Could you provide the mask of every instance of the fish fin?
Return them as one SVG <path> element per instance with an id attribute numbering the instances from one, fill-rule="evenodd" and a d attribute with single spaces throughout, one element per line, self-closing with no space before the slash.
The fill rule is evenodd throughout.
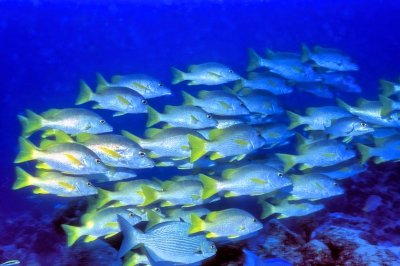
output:
<path id="1" fill-rule="evenodd" d="M 37 147 L 36 147 L 28 140 L 22 137 L 20 137 L 19 140 L 20 151 L 15 160 L 14 159 L 14 163 L 20 163 L 28 161 L 35 160 L 38 152 Z"/>
<path id="2" fill-rule="evenodd" d="M 101 146 L 102 147 L 99 147 L 100 150 L 106 154 L 106 155 L 116 159 L 121 158 L 123 157 L 117 152 L 109 148 Z"/>
<path id="3" fill-rule="evenodd" d="M 25 187 L 32 185 L 34 180 L 34 177 L 25 171 L 21 168 L 20 167 L 16 167 L 16 179 L 12 187 L 13 190 L 19 189 Z"/>
<path id="4" fill-rule="evenodd" d="M 69 160 L 72 165 L 78 166 L 82 165 L 81 161 L 74 156 L 75 155 L 65 153 L 64 156 Z"/>
<path id="5" fill-rule="evenodd" d="M 336 101 L 339 107 L 340 107 L 350 112 L 352 109 L 353 108 L 342 100 L 338 98 L 337 97 Z"/>
<path id="6" fill-rule="evenodd" d="M 93 138 L 95 136 L 92 134 L 83 132 L 81 133 L 80 133 L 75 136 L 77 141 L 78 142 L 83 143 Z"/>
<path id="7" fill-rule="evenodd" d="M 206 140 L 196 136 L 192 135 L 189 134 L 188 136 L 189 144 L 191 149 L 191 153 L 190 162 L 195 162 L 208 152 L 207 149 L 207 142 Z"/>
<path id="8" fill-rule="evenodd" d="M 276 155 L 284 164 L 284 172 L 286 172 L 291 169 L 295 164 L 296 166 L 296 157 L 295 155 L 283 154 L 277 153 Z"/>
<path id="9" fill-rule="evenodd" d="M 55 141 L 58 143 L 73 143 L 74 141 L 70 136 L 63 131 L 59 130 L 57 130 L 54 132 L 55 136 Z"/>
<path id="10" fill-rule="evenodd" d="M 100 73 L 96 73 L 97 85 L 96 89 L 96 93 L 100 93 L 104 91 L 108 86 L 109 85 L 108 83 Z"/>
<path id="11" fill-rule="evenodd" d="M 120 232 L 114 232 L 109 234 L 108 234 L 104 237 L 105 239 L 110 238 L 114 236 Z"/>
<path id="12" fill-rule="evenodd" d="M 226 198 L 235 197 L 239 196 L 237 193 L 230 191 L 224 194 L 225 199 Z"/>
<path id="13" fill-rule="evenodd" d="M 239 161 L 243 160 L 246 156 L 248 154 L 241 154 L 239 155 L 238 155 L 233 158 L 232 158 L 231 162 L 235 160 L 238 161 Z"/>
<path id="14" fill-rule="evenodd" d="M 251 71 L 260 67 L 260 57 L 253 49 L 249 49 L 248 54 L 249 52 L 249 63 L 247 69 L 247 71 Z"/>
<path id="15" fill-rule="evenodd" d="M 85 81 L 81 80 L 80 83 L 80 89 L 75 105 L 80 105 L 85 103 L 91 101 L 91 100 L 93 96 L 93 92 Z"/>
<path id="16" fill-rule="evenodd" d="M 38 169 L 49 170 L 53 170 L 53 168 L 49 165 L 47 163 L 41 162 L 39 163 L 37 163 L 35 167 Z"/>
<path id="17" fill-rule="evenodd" d="M 275 206 L 267 202 L 263 201 L 262 203 L 261 201 L 262 213 L 260 217 L 262 219 L 264 219 L 275 213 Z"/>
<path id="18" fill-rule="evenodd" d="M 233 174 L 237 172 L 237 169 L 233 168 L 229 169 L 227 169 L 222 172 L 222 178 L 228 180 L 232 178 Z"/>
<path id="19" fill-rule="evenodd" d="M 87 243 L 95 241 L 97 238 L 96 236 L 89 235 L 84 238 L 84 242 Z"/>
<path id="20" fill-rule="evenodd" d="M 145 231 L 149 230 L 152 227 L 160 223 L 161 221 L 161 216 L 156 213 L 155 211 L 151 210 L 147 210 L 147 214 L 148 222 L 147 222 Z"/>
<path id="21" fill-rule="evenodd" d="M 343 141 L 345 143 L 350 143 L 352 141 L 353 137 L 354 136 L 348 136 L 344 138 Z"/>
<path id="22" fill-rule="evenodd" d="M 380 80 L 381 89 L 384 96 L 389 96 L 395 93 L 395 84 L 392 82 L 385 80 L 381 79 L 383 80 Z"/>
<path id="23" fill-rule="evenodd" d="M 142 142 L 142 139 L 125 130 L 123 130 L 122 129 L 121 134 L 124 136 L 128 138 L 136 143 L 140 145 L 140 142 Z"/>
<path id="24" fill-rule="evenodd" d="M 225 157 L 220 153 L 218 152 L 213 152 L 210 156 L 210 160 L 214 160 L 212 161 L 223 158 Z"/>
<path id="25" fill-rule="evenodd" d="M 142 185 L 142 190 L 144 198 L 144 202 L 139 206 L 146 206 L 151 204 L 159 199 L 159 195 L 157 191 L 154 189 L 146 185 Z"/>
<path id="26" fill-rule="evenodd" d="M 171 70 L 173 75 L 172 84 L 174 84 L 174 85 L 179 83 L 185 80 L 186 80 L 185 73 L 186 75 L 186 73 L 182 71 L 177 69 L 178 68 L 171 67 Z"/>
<path id="27" fill-rule="evenodd" d="M 161 203 L 160 206 L 163 207 L 168 207 L 175 206 L 175 204 L 170 201 L 165 201 Z"/>
<path id="28" fill-rule="evenodd" d="M 152 138 L 154 137 L 161 132 L 162 132 L 162 130 L 157 128 L 148 128 L 145 132 L 145 136 L 148 138 Z"/>
<path id="29" fill-rule="evenodd" d="M 240 235 L 232 235 L 227 237 L 230 239 L 234 239 L 240 237 Z"/>
<path id="30" fill-rule="evenodd" d="M 39 145 L 39 147 L 40 149 L 45 150 L 52 146 L 53 145 L 57 144 L 58 143 L 54 140 L 51 140 L 45 139 L 41 141 Z"/>
<path id="31" fill-rule="evenodd" d="M 210 232 L 206 234 L 206 238 L 215 238 L 219 237 L 219 235 L 215 233 L 211 232 Z"/>
<path id="32" fill-rule="evenodd" d="M 135 229 L 126 219 L 119 215 L 117 217 L 120 229 L 121 229 L 123 235 L 123 239 L 120 248 L 118 252 L 118 256 L 121 257 L 125 255 L 129 250 L 141 243 L 139 242 L 138 241 L 138 236 L 142 234 L 139 230 Z"/>
<path id="33" fill-rule="evenodd" d="M 182 93 L 183 101 L 183 105 L 190 105 L 190 106 L 194 105 L 195 99 L 195 97 L 184 91 L 180 92 Z"/>
<path id="34" fill-rule="evenodd" d="M 378 157 L 374 159 L 374 163 L 378 164 L 382 163 L 386 161 L 385 159 L 381 157 Z"/>
<path id="35" fill-rule="evenodd" d="M 116 117 L 121 116 L 127 114 L 126 112 L 115 112 L 113 115 L 113 117 Z"/>
<path id="36" fill-rule="evenodd" d="M 379 95 L 379 99 L 382 105 L 381 111 L 381 115 L 382 117 L 386 116 L 392 112 L 393 110 L 393 100 L 385 96 L 381 95 Z"/>
<path id="37" fill-rule="evenodd" d="M 301 166 L 300 164 L 299 170 L 303 171 L 308 169 L 312 168 L 312 166 L 308 164 L 302 164 Z"/>
<path id="38" fill-rule="evenodd" d="M 362 164 L 366 162 L 371 157 L 372 157 L 371 151 L 372 149 L 371 147 L 358 143 L 357 142 L 356 146 L 361 156 L 361 162 Z"/>
<path id="39" fill-rule="evenodd" d="M 104 109 L 100 104 L 96 104 L 91 107 L 94 109 Z"/>
<path id="40" fill-rule="evenodd" d="M 117 83 L 121 81 L 123 76 L 121 75 L 113 75 L 111 78 L 111 82 L 113 83 Z"/>
<path id="41" fill-rule="evenodd" d="M 22 136 L 27 137 L 29 136 L 33 133 L 41 128 L 42 128 L 43 121 L 43 117 L 42 117 L 30 110 L 26 110 L 27 115 L 26 117 L 22 116 L 18 116 L 18 118 L 22 126 Z"/>
<path id="42" fill-rule="evenodd" d="M 149 106 L 148 107 L 147 109 L 148 113 L 148 118 L 146 126 L 149 127 L 150 127 L 160 122 L 160 113 L 158 112 L 153 108 Z"/>
<path id="43" fill-rule="evenodd" d="M 191 225 L 189 230 L 189 234 L 193 234 L 204 231 L 205 229 L 205 222 L 197 215 L 193 213 L 191 215 Z"/>
<path id="44" fill-rule="evenodd" d="M 203 193 L 202 198 L 205 199 L 209 198 L 218 192 L 217 187 L 217 180 L 214 179 L 208 176 L 203 174 L 199 174 L 199 178 L 203 185 Z"/>
<path id="45" fill-rule="evenodd" d="M 81 236 L 81 228 L 79 227 L 69 225 L 65 224 L 62 224 L 61 226 L 66 234 L 67 236 L 67 243 L 68 247 L 72 246 Z"/>
<path id="46" fill-rule="evenodd" d="M 301 59 L 303 63 L 309 60 L 310 60 L 310 55 L 311 53 L 308 47 L 304 44 L 302 44 L 302 54 Z"/>
<path id="47" fill-rule="evenodd" d="M 288 129 L 293 129 L 305 123 L 303 117 L 297 114 L 290 111 L 286 111 L 288 117 L 290 121 L 290 125 L 289 125 Z"/>
<path id="48" fill-rule="evenodd" d="M 42 188 L 38 188 L 40 187 L 36 188 L 33 190 L 34 195 L 35 194 L 48 194 L 51 193 L 46 190 Z"/>
<path id="49" fill-rule="evenodd" d="M 105 205 L 112 200 L 111 194 L 112 192 L 99 188 L 97 188 L 98 194 L 97 193 L 97 198 L 96 207 L 99 208 L 103 207 Z"/>

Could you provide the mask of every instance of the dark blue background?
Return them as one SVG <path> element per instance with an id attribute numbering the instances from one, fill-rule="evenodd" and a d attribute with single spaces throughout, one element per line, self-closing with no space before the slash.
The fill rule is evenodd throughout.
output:
<path id="1" fill-rule="evenodd" d="M 360 66 L 360 71 L 355 76 L 364 89 L 363 97 L 376 98 L 379 78 L 395 79 L 400 73 L 400 4 L 396 1 L 350 1 L 346 0 L 270 1 L 114 1 L 85 1 L 79 4 L 74 1 L 8 1 L 0 2 L 0 30 L 1 132 L 0 141 L 1 153 L 0 166 L 2 199 L 0 210 L 24 208 L 21 199 L 29 193 L 25 191 L 8 192 L 14 178 L 14 166 L 12 162 L 18 150 L 17 141 L 20 129 L 16 116 L 28 108 L 38 112 L 51 108 L 63 108 L 72 106 L 77 95 L 79 79 L 84 79 L 94 86 L 96 72 L 100 72 L 108 78 L 113 74 L 136 73 L 146 73 L 158 77 L 169 85 L 171 79 L 170 66 L 183 68 L 190 64 L 211 61 L 216 61 L 229 65 L 243 75 L 247 62 L 247 49 L 251 47 L 261 53 L 267 48 L 283 51 L 299 51 L 301 43 L 339 48 L 351 55 Z M 145 116 L 117 117 L 111 122 L 118 130 L 144 124 Z M 184 86 L 173 87 L 176 97 L 152 100 L 151 104 L 156 107 L 169 103 L 177 104 L 181 101 L 179 92 Z M 310 98 L 309 105 L 318 105 L 317 98 Z M 296 105 L 296 99 L 288 99 Z M 107 118 L 109 113 L 102 112 Z"/>

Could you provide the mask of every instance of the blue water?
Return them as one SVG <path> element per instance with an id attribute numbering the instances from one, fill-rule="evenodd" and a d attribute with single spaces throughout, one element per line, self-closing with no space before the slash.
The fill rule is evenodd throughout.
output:
<path id="1" fill-rule="evenodd" d="M 144 73 L 157 77 L 168 85 L 171 80 L 171 65 L 181 69 L 191 64 L 214 61 L 228 65 L 240 74 L 244 74 L 248 61 L 247 49 L 252 48 L 261 53 L 267 48 L 274 50 L 299 52 L 302 43 L 338 48 L 348 53 L 361 68 L 354 76 L 363 89 L 361 97 L 376 99 L 380 78 L 395 80 L 400 73 L 400 16 L 400 4 L 396 1 L 305 0 L 301 1 L 171 1 L 13 1 L 0 1 L 0 70 L 1 90 L 0 105 L 1 189 L 0 212 L 4 214 L 17 215 L 28 208 L 40 208 L 44 213 L 46 204 L 39 206 L 32 200 L 27 199 L 31 193 L 27 190 L 10 191 L 15 176 L 13 161 L 18 151 L 17 141 L 21 128 L 16 117 L 27 108 L 40 112 L 53 108 L 72 107 L 78 92 L 79 79 L 83 79 L 94 86 L 96 71 L 108 78 L 115 74 Z M 146 120 L 145 114 L 129 117 L 119 117 L 111 120 L 115 128 L 133 129 L 144 124 Z M 153 99 L 149 104 L 159 109 L 166 104 L 177 104 L 181 102 L 180 89 L 186 89 L 185 85 L 172 86 L 175 96 Z M 327 102 L 311 96 L 302 101 L 303 106 L 321 105 Z M 289 96 L 284 100 L 296 108 L 297 101 Z M 356 96 L 344 95 L 345 100 L 354 101 Z M 104 116 L 110 120 L 110 113 L 103 111 Z"/>

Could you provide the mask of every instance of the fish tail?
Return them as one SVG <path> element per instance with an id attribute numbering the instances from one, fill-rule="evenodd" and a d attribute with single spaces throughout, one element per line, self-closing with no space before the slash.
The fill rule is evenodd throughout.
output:
<path id="1" fill-rule="evenodd" d="M 383 80 L 380 80 L 381 89 L 384 96 L 389 96 L 393 94 L 394 94 L 395 90 L 395 84 L 392 82 L 385 80 L 381 79 Z"/>
<path id="2" fill-rule="evenodd" d="M 249 63 L 247 69 L 247 71 L 251 71 L 256 69 L 260 67 L 260 64 L 261 58 L 253 49 L 249 49 L 248 54 L 249 52 Z"/>
<path id="3" fill-rule="evenodd" d="M 32 185 L 34 178 L 33 176 L 32 176 L 21 168 L 20 167 L 16 167 L 16 179 L 12 187 L 13 190 L 19 189 L 25 187 Z"/>
<path id="4" fill-rule="evenodd" d="M 97 197 L 96 207 L 99 208 L 103 207 L 105 205 L 112 200 L 111 193 L 112 192 L 99 188 L 97 188 L 98 192 Z"/>
<path id="5" fill-rule="evenodd" d="M 148 114 L 147 127 L 150 127 L 160 122 L 160 113 L 159 113 L 153 108 L 149 106 L 148 105 L 147 111 L 148 109 Z"/>
<path id="6" fill-rule="evenodd" d="M 142 139 L 129 132 L 125 130 L 123 130 L 122 129 L 121 134 L 124 136 L 128 138 L 136 143 L 140 145 L 140 143 L 142 140 Z"/>
<path id="7" fill-rule="evenodd" d="M 372 148 L 368 146 L 358 143 L 356 145 L 359 152 L 361 156 L 361 162 L 362 164 L 366 162 L 372 155 Z"/>
<path id="8" fill-rule="evenodd" d="M 265 201 L 264 200 L 261 204 L 262 210 L 261 219 L 264 219 L 271 215 L 275 213 L 275 206 Z"/>
<path id="9" fill-rule="evenodd" d="M 67 236 L 67 243 L 68 247 L 72 246 L 82 235 L 81 232 L 81 228 L 79 227 L 69 225 L 65 224 L 61 224 L 62 227 Z"/>
<path id="10" fill-rule="evenodd" d="M 205 199 L 209 198 L 218 192 L 217 185 L 217 181 L 214 179 L 208 176 L 203 174 L 199 174 L 200 181 L 202 182 L 203 186 L 203 193 L 202 198 Z"/>
<path id="11" fill-rule="evenodd" d="M 352 108 L 351 106 L 346 103 L 342 100 L 338 98 L 337 97 L 336 101 L 339 107 L 340 107 L 350 112 Z"/>
<path id="12" fill-rule="evenodd" d="M 80 105 L 90 101 L 91 100 L 93 96 L 93 92 L 85 81 L 81 80 L 80 83 L 80 91 L 77 99 L 75 103 L 75 105 Z"/>
<path id="13" fill-rule="evenodd" d="M 152 210 L 147 210 L 147 215 L 148 221 L 146 227 L 146 231 L 152 227 L 160 223 L 161 222 L 161 218 L 157 213 Z"/>
<path id="14" fill-rule="evenodd" d="M 55 141 L 58 143 L 73 143 L 74 141 L 70 136 L 63 131 L 59 130 L 57 130 L 53 133 L 55 133 Z"/>
<path id="15" fill-rule="evenodd" d="M 37 151 L 37 147 L 34 146 L 31 142 L 26 139 L 22 137 L 19 138 L 20 151 L 15 160 L 14 163 L 20 163 L 33 160 L 36 159 Z"/>
<path id="16" fill-rule="evenodd" d="M 156 190 L 146 185 L 141 186 L 144 198 L 144 202 L 139 206 L 146 206 L 151 204 L 159 199 L 159 195 Z"/>
<path id="17" fill-rule="evenodd" d="M 288 129 L 293 129 L 303 124 L 304 123 L 303 120 L 302 116 L 299 115 L 290 111 L 286 111 L 288 117 L 290 121 L 290 125 L 289 125 Z"/>
<path id="18" fill-rule="evenodd" d="M 190 162 L 195 162 L 208 152 L 207 149 L 207 142 L 206 140 L 196 136 L 192 135 L 188 134 L 189 144 L 191 148 L 191 153 Z"/>
<path id="19" fill-rule="evenodd" d="M 183 105 L 194 105 L 195 99 L 193 96 L 184 91 L 182 91 L 182 95 L 184 102 L 183 100 Z"/>
<path id="20" fill-rule="evenodd" d="M 138 240 L 138 236 L 142 234 L 139 230 L 136 229 L 125 219 L 122 216 L 118 215 L 118 223 L 123 235 L 123 240 L 121 244 L 120 248 L 118 252 L 118 256 L 121 257 L 125 255 L 129 250 L 138 245 L 141 244 Z"/>
<path id="21" fill-rule="evenodd" d="M 295 164 L 296 166 L 296 157 L 295 155 L 283 154 L 277 153 L 276 155 L 284 164 L 284 172 L 286 172 L 291 169 Z"/>
<path id="22" fill-rule="evenodd" d="M 200 217 L 193 213 L 192 215 L 191 213 L 191 226 L 189 230 L 189 234 L 193 234 L 204 231 L 205 229 L 205 223 Z"/>
<path id="23" fill-rule="evenodd" d="M 43 118 L 37 114 L 30 110 L 26 110 L 27 114 L 27 117 L 22 116 L 18 116 L 18 118 L 21 123 L 23 131 L 22 134 L 24 137 L 28 137 L 29 136 L 33 133 L 41 128 L 42 128 L 42 124 Z"/>
<path id="24" fill-rule="evenodd" d="M 107 81 L 105 79 L 100 73 L 96 73 L 96 77 L 97 83 L 96 92 L 100 92 L 104 90 L 104 88 L 105 88 L 109 85 Z"/>
<path id="25" fill-rule="evenodd" d="M 310 60 L 310 55 L 311 53 L 308 47 L 304 44 L 302 44 L 302 54 L 301 58 L 302 62 L 306 62 L 306 61 Z"/>
<path id="26" fill-rule="evenodd" d="M 171 68 L 173 76 L 172 84 L 177 84 L 185 80 L 186 79 L 185 76 L 186 72 L 185 74 L 184 72 L 179 70 L 176 68 L 173 67 Z"/>
<path id="27" fill-rule="evenodd" d="M 392 112 L 393 110 L 393 101 L 389 98 L 385 96 L 381 95 L 379 95 L 379 99 L 382 105 L 381 111 L 381 115 L 382 117 L 386 116 Z"/>

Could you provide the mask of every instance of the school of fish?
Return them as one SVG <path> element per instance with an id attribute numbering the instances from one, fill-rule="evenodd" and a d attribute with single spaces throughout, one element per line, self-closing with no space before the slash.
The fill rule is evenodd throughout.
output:
<path id="1" fill-rule="evenodd" d="M 275 52 L 268 49 L 265 57 L 249 50 L 250 61 L 247 70 L 239 74 L 223 64 L 211 62 L 192 65 L 185 72 L 172 67 L 174 89 L 155 78 L 144 74 L 115 75 L 109 81 L 97 73 L 97 88 L 93 91 L 86 82 L 81 81 L 75 108 L 51 109 L 39 114 L 27 109 L 25 115 L 18 116 L 22 126 L 22 133 L 19 139 L 20 149 L 14 163 L 34 162 L 35 170 L 29 173 L 20 166 L 16 166 L 16 180 L 12 189 L 32 187 L 35 194 L 52 194 L 61 197 L 88 197 L 88 209 L 80 219 L 80 224 L 62 225 L 67 237 L 68 247 L 79 241 L 90 242 L 100 238 L 110 238 L 121 232 L 123 237 L 119 253 L 125 265 L 197 265 L 215 255 L 219 246 L 252 237 L 263 228 L 263 220 L 273 217 L 281 219 L 308 215 L 324 209 L 324 200 L 346 193 L 340 184 L 343 179 L 350 178 L 366 170 L 367 161 L 377 163 L 399 160 L 400 156 L 400 82 L 381 80 L 381 94 L 374 100 L 359 99 L 355 106 L 337 98 L 338 93 L 358 93 L 362 91 L 350 73 L 359 69 L 358 65 L 340 50 L 317 47 L 310 49 L 304 44 L 301 53 Z M 142 135 L 125 130 L 115 132 L 111 121 L 106 121 L 100 113 L 110 109 L 114 116 L 125 116 L 132 123 L 135 114 L 147 114 L 147 128 Z M 296 94 L 311 93 L 316 101 L 320 98 L 331 99 L 332 105 L 307 107 L 304 111 L 290 110 L 281 103 L 280 98 Z M 153 98 L 179 96 L 178 89 L 183 88 L 186 81 L 188 86 L 181 91 L 183 102 L 178 106 L 166 105 L 163 111 L 150 106 Z M 259 208 L 240 208 L 228 204 L 238 197 L 259 203 Z M 175 169 L 176 175 L 163 174 L 154 179 L 151 170 Z"/>

